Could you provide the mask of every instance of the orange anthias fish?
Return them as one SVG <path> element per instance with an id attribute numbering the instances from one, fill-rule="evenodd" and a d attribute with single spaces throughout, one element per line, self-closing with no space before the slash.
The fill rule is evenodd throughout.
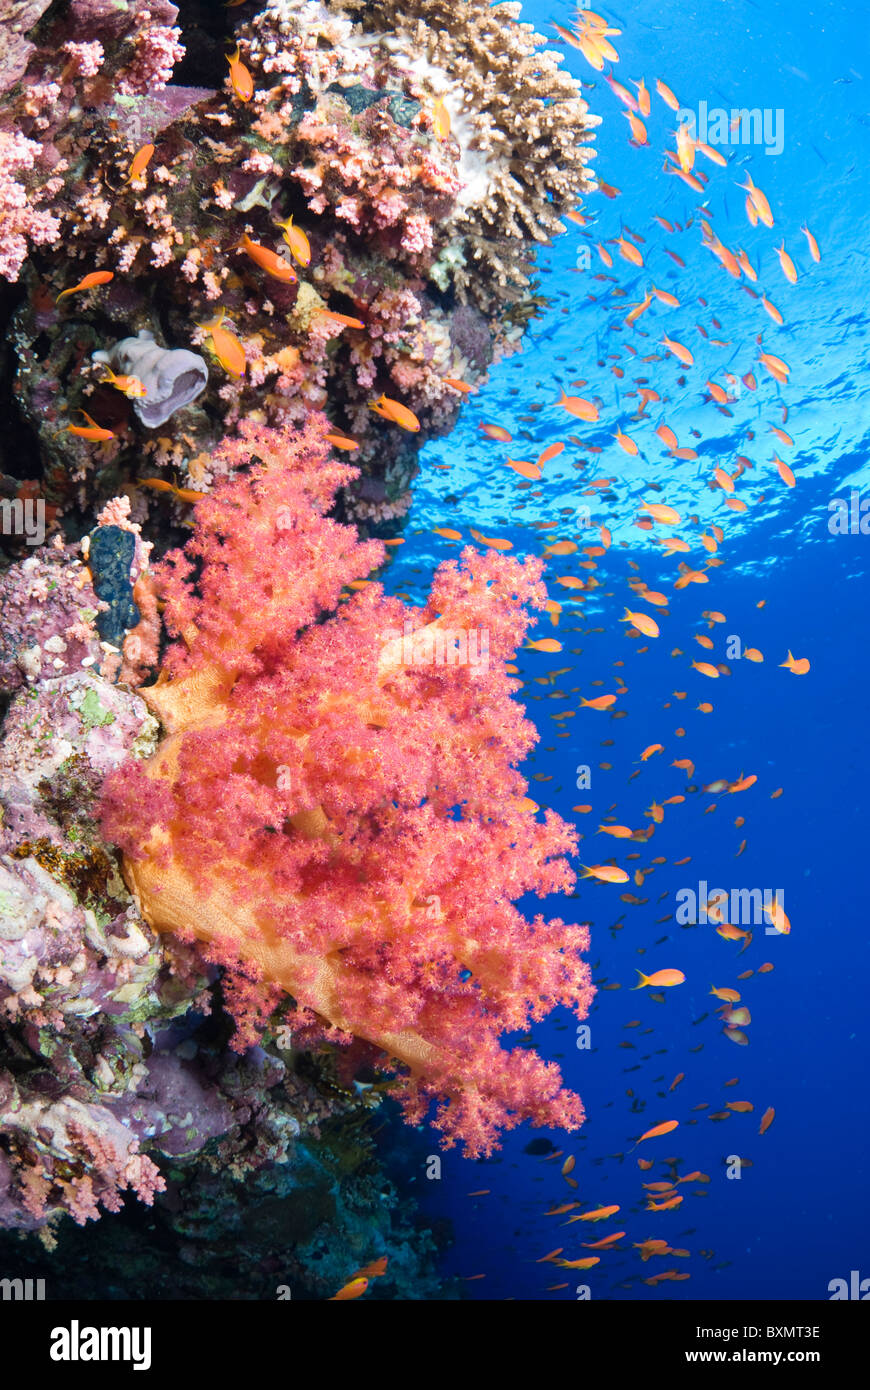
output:
<path id="1" fill-rule="evenodd" d="M 88 274 L 76 285 L 63 291 L 57 296 L 55 303 L 59 302 L 65 296 L 83 291 L 108 283 L 114 279 L 114 273 L 109 271 L 96 271 Z"/>
<path id="2" fill-rule="evenodd" d="M 810 662 L 808 658 L 795 659 L 789 649 L 786 661 L 780 664 L 792 673 L 798 675 L 806 674 L 810 668 Z"/>
<path id="3" fill-rule="evenodd" d="M 813 260 L 818 263 L 821 259 L 818 244 L 813 234 L 809 231 L 808 227 L 804 225 L 801 229 L 807 239 L 810 254 Z"/>
<path id="4" fill-rule="evenodd" d="M 781 934 L 789 934 L 791 930 L 791 926 L 790 921 L 778 899 L 774 899 L 773 904 L 764 903 L 764 911 L 769 918 L 776 930 Z"/>
<path id="5" fill-rule="evenodd" d="M 369 1283 L 368 1278 L 362 1277 L 355 1277 L 342 1287 L 337 1294 L 331 1297 L 328 1301 L 348 1301 L 358 1298 L 367 1291 Z"/>
<path id="6" fill-rule="evenodd" d="M 598 711 L 602 711 L 608 709 L 615 703 L 617 696 L 614 694 L 607 694 L 590 699 L 581 698 L 580 703 L 582 707 L 587 707 Z"/>
<path id="7" fill-rule="evenodd" d="M 759 1130 L 760 1135 L 765 1133 L 772 1123 L 775 1117 L 775 1110 L 773 1107 L 769 1107 L 765 1112 L 762 1118 Z"/>
<path id="8" fill-rule="evenodd" d="M 252 75 L 240 58 L 240 48 L 237 43 L 234 55 L 227 55 L 230 80 L 233 90 L 241 101 L 246 102 L 250 101 L 253 95 L 254 87 Z"/>
<path id="9" fill-rule="evenodd" d="M 592 402 L 577 396 L 567 396 L 563 390 L 561 396 L 557 404 L 573 415 L 587 422 L 596 422 L 599 417 L 598 407 Z"/>
<path id="10" fill-rule="evenodd" d="M 143 174 L 155 152 L 155 144 L 146 144 L 138 150 L 134 156 L 127 174 L 124 182 L 136 180 Z"/>
<path id="11" fill-rule="evenodd" d="M 161 478 L 148 478 L 139 480 L 139 485 L 160 492 L 170 492 L 180 501 L 190 504 L 198 502 L 209 495 L 204 492 L 186 488 L 181 488 Z"/>
<path id="12" fill-rule="evenodd" d="M 643 635 L 653 638 L 660 636 L 660 629 L 654 619 L 647 614 L 632 611 L 626 608 L 626 617 L 619 621 L 629 622 Z"/>
<path id="13" fill-rule="evenodd" d="M 674 111 L 678 111 L 680 107 L 679 101 L 669 86 L 659 79 L 656 79 L 655 86 L 657 92 L 663 101 Z"/>
<path id="14" fill-rule="evenodd" d="M 311 263 L 311 249 L 307 236 L 303 230 L 293 225 L 293 215 L 283 221 L 277 221 L 273 224 L 282 231 L 283 239 L 289 248 L 294 258 L 301 266 L 306 267 Z"/>
<path id="15" fill-rule="evenodd" d="M 615 243 L 618 247 L 621 255 L 626 261 L 637 266 L 642 267 L 644 263 L 642 255 L 640 251 L 634 243 L 630 242 L 624 237 L 619 237 L 615 239 Z"/>
<path id="16" fill-rule="evenodd" d="M 356 1272 L 354 1279 L 370 1279 L 376 1277 L 381 1277 L 385 1275 L 388 1263 L 388 1257 L 384 1255 Z"/>
<path id="17" fill-rule="evenodd" d="M 680 343 L 673 340 L 665 335 L 662 340 L 663 345 L 685 366 L 691 366 L 694 362 L 694 357 L 690 350 Z"/>
<path id="18" fill-rule="evenodd" d="M 791 258 L 785 250 L 784 240 L 779 248 L 775 248 L 784 274 L 791 283 L 796 283 L 797 279 L 797 271 Z"/>
<path id="19" fill-rule="evenodd" d="M 100 427 L 94 419 L 83 410 L 79 411 L 88 422 L 87 426 L 67 425 L 56 433 L 68 432 L 89 442 L 107 442 L 115 437 L 114 433 L 110 430 Z"/>
<path id="20" fill-rule="evenodd" d="M 644 1140 L 662 1136 L 671 1132 L 678 1127 L 679 1122 L 675 1120 L 671 1120 L 655 1126 L 641 1135 L 637 1142 L 638 1144 Z"/>
<path id="21" fill-rule="evenodd" d="M 110 384 L 120 391 L 129 399 L 141 398 L 146 396 L 147 392 L 146 388 L 139 378 L 131 375 L 118 375 L 107 366 L 103 368 L 107 375 L 101 379 L 101 384 Z"/>
<path id="22" fill-rule="evenodd" d="M 358 442 L 347 436 L 334 432 L 325 435 L 325 440 L 335 447 L 342 450 L 351 451 L 357 449 L 359 446 Z"/>
<path id="23" fill-rule="evenodd" d="M 443 382 L 461 394 L 466 395 L 474 390 L 473 386 L 460 379 L 449 377 L 444 377 Z"/>
<path id="24" fill-rule="evenodd" d="M 760 353 L 759 360 L 773 377 L 782 384 L 787 384 L 790 371 L 790 367 L 780 358 L 768 353 Z"/>
<path id="25" fill-rule="evenodd" d="M 640 510 L 650 514 L 657 521 L 666 524 L 678 524 L 681 520 L 680 514 L 673 508 L 664 504 L 643 504 Z"/>
<path id="26" fill-rule="evenodd" d="M 237 379 L 244 375 L 246 367 L 246 356 L 244 348 L 238 337 L 231 331 L 221 326 L 226 313 L 222 307 L 216 319 L 207 324 L 200 324 L 196 326 L 207 332 L 211 340 L 213 352 L 229 375 Z"/>
<path id="27" fill-rule="evenodd" d="M 296 283 L 298 278 L 292 265 L 282 256 L 261 244 L 254 242 L 246 232 L 233 249 L 243 249 L 251 260 L 271 277 L 284 283 Z"/>
<path id="28" fill-rule="evenodd" d="M 451 118 L 443 100 L 439 98 L 434 104 L 431 111 L 434 134 L 439 141 L 444 141 L 449 136 L 451 129 Z"/>
<path id="29" fill-rule="evenodd" d="M 420 423 L 417 417 L 410 409 L 398 402 L 382 394 L 376 402 L 370 403 L 370 408 L 382 417 L 398 425 L 409 432 L 417 432 L 420 428 Z"/>
<path id="30" fill-rule="evenodd" d="M 685 982 L 685 975 L 679 969 L 663 969 L 649 976 L 638 970 L 640 978 L 639 983 L 633 988 L 637 990 L 650 986 L 654 988 L 665 987 L 675 987 Z"/>
<path id="31" fill-rule="evenodd" d="M 318 317 L 327 319 L 341 326 L 359 329 L 365 328 L 364 322 L 358 318 L 325 309 L 318 310 Z"/>
<path id="32" fill-rule="evenodd" d="M 747 172 L 747 183 L 737 185 L 748 193 L 747 202 L 753 209 L 758 219 L 769 228 L 773 226 L 773 218 L 767 198 L 759 188 L 753 182 L 751 175 Z"/>
<path id="33" fill-rule="evenodd" d="M 611 865 L 599 865 L 589 866 L 581 865 L 584 878 L 594 878 L 603 883 L 616 884 L 621 884 L 629 881 L 629 875 L 623 870 Z"/>
<path id="34" fill-rule="evenodd" d="M 534 640 L 530 640 L 527 644 L 524 650 L 532 650 L 547 653 L 554 653 L 562 650 L 562 644 L 555 639 L 549 638 Z"/>
<path id="35" fill-rule="evenodd" d="M 513 437 L 504 427 L 489 423 L 479 423 L 478 428 L 491 439 L 501 442 L 511 442 Z"/>

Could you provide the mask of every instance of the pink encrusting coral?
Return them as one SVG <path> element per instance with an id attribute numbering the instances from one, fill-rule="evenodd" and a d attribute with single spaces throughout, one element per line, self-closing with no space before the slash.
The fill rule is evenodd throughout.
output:
<path id="1" fill-rule="evenodd" d="M 26 138 L 19 133 L 0 130 L 0 276 L 14 283 L 32 247 L 54 242 L 60 233 L 60 221 L 50 213 L 35 206 L 39 198 L 38 192 L 30 193 L 21 176 L 31 170 L 41 152 L 41 144 Z"/>
<path id="2" fill-rule="evenodd" d="M 294 1046 L 364 1039 L 382 1051 L 382 1065 L 398 1073 L 398 1094 L 409 1122 L 419 1122 L 437 1098 L 436 1124 L 448 1146 L 461 1139 L 471 1155 L 491 1153 L 502 1130 L 522 1122 L 576 1129 L 584 1117 L 579 1098 L 563 1089 L 559 1070 L 525 1049 L 502 1050 L 500 1035 L 527 1028 L 561 1004 L 585 1018 L 593 993 L 582 952 L 589 946 L 587 928 L 537 916 L 528 922 L 513 905 L 523 894 L 569 891 L 575 879 L 563 856 L 576 850 L 576 832 L 551 811 L 539 822 L 517 765 L 537 740 L 505 668 L 532 620 L 526 608 L 546 603 L 540 562 L 469 550 L 437 570 L 427 607 L 414 610 L 370 583 L 349 595 L 345 588 L 383 561 L 384 549 L 325 516 L 335 491 L 356 471 L 329 460 L 325 417 L 313 415 L 297 436 L 246 422 L 238 439 L 220 446 L 238 470 L 197 507 L 195 533 L 185 552 L 174 552 L 160 574 L 169 631 L 178 637 L 158 684 L 140 692 L 167 732 L 149 762 L 128 761 L 104 789 L 104 832 L 125 851 L 125 874 L 152 926 L 199 939 L 230 974 L 228 1005 L 246 1026 L 239 1045 L 251 1040 L 282 992 L 290 995 Z"/>

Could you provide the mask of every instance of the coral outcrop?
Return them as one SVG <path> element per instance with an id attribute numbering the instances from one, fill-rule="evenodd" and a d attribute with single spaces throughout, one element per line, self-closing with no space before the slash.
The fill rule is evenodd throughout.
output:
<path id="1" fill-rule="evenodd" d="M 46 500 L 63 513 L 86 511 L 127 488 L 139 519 L 185 505 L 138 489 L 154 473 L 191 490 L 211 486 L 207 460 L 220 438 L 250 414 L 271 424 L 299 424 L 310 409 L 321 409 L 356 442 L 361 479 L 346 500 L 346 512 L 368 528 L 394 525 L 406 510 L 420 442 L 452 427 L 465 389 L 479 381 L 495 355 L 516 349 L 534 305 L 533 252 L 563 227 L 560 218 L 590 186 L 591 117 L 578 85 L 513 4 L 424 0 L 408 5 L 272 0 L 250 19 L 226 11 L 253 92 L 242 100 L 224 71 L 203 70 L 203 88 L 173 87 L 171 70 L 183 51 L 175 7 L 162 0 L 119 8 L 106 0 L 70 0 L 69 6 L 49 9 L 31 31 L 15 27 L 21 75 L 9 86 L 0 132 L 0 184 L 6 191 L 0 234 L 0 270 L 20 287 L 11 335 L 18 363 L 14 388 L 23 419 L 38 437 Z M 247 361 L 244 373 L 229 373 L 214 359 L 207 389 L 185 408 L 157 409 L 158 396 L 129 400 L 103 381 L 92 358 L 114 340 L 146 335 L 197 355 L 208 334 L 197 326 L 223 309 Z M 382 392 L 415 412 L 422 429 L 414 438 L 368 408 Z M 83 408 L 113 437 L 98 445 L 61 429 Z M 113 273 L 113 281 L 53 304 L 57 294 L 94 269 Z M 298 260 L 278 225 L 291 219 L 308 248 Z M 134 173 L 131 162 L 145 149 L 149 158 Z"/>

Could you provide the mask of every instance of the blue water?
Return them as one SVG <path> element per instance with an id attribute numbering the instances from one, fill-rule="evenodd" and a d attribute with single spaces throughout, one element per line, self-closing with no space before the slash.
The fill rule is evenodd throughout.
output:
<path id="1" fill-rule="evenodd" d="M 584 1283 L 594 1299 L 827 1299 L 829 1280 L 870 1271 L 867 1182 L 866 833 L 866 581 L 870 536 L 829 533 L 829 502 L 868 487 L 867 307 L 869 300 L 866 169 L 870 145 L 870 34 L 861 17 L 834 3 L 666 3 L 658 7 L 631 2 L 605 14 L 618 29 L 616 80 L 644 77 L 653 99 L 648 148 L 631 148 L 620 102 L 573 48 L 565 59 L 604 121 L 597 131 L 597 174 L 622 194 L 586 199 L 587 229 L 574 227 L 538 257 L 542 292 L 553 300 L 518 354 L 496 365 L 448 438 L 426 448 L 408 528 L 388 586 L 421 597 L 436 564 L 461 548 L 432 534 L 437 525 L 509 538 L 517 555 L 542 554 L 545 536 L 595 544 L 599 533 L 579 525 L 583 507 L 614 536 L 583 609 L 554 580 L 578 571 L 579 553 L 549 561 L 548 592 L 565 605 L 558 630 L 546 623 L 533 634 L 561 639 L 561 653 L 522 652 L 517 660 L 541 741 L 527 769 L 532 797 L 579 825 L 582 862 L 649 867 L 653 855 L 668 859 L 639 887 L 580 883 L 578 898 L 527 906 L 592 924 L 592 974 L 601 987 L 591 1014 L 591 1049 L 577 1050 L 573 1015 L 557 1011 L 532 1036 L 584 1099 L 588 1120 L 578 1135 L 548 1134 L 562 1157 L 545 1159 L 523 1152 L 541 1132 L 522 1127 L 485 1163 L 444 1154 L 439 1181 L 423 1177 L 422 1156 L 437 1151 L 431 1132 L 416 1135 L 415 1187 L 430 1215 L 450 1217 L 456 1237 L 443 1271 L 466 1278 L 469 1297 L 574 1299 Z M 658 76 L 689 106 L 781 110 L 783 150 L 726 146 L 727 169 L 697 158 L 710 180 L 700 195 L 661 169 L 676 117 L 653 92 Z M 750 947 L 720 939 L 711 925 L 677 926 L 675 893 L 703 881 L 714 887 L 781 889 L 793 930 L 785 937 L 756 928 Z M 697 527 L 634 527 L 641 500 L 664 502 L 726 532 L 708 583 L 672 590 L 680 560 L 704 567 Z M 704 204 L 723 243 L 745 249 L 786 325 L 779 329 L 703 245 L 696 211 Z M 634 574 L 672 596 L 659 640 L 630 640 L 619 617 L 636 602 L 626 581 Z M 697 792 L 669 807 L 648 846 L 593 834 L 602 819 L 646 827 L 645 809 L 687 787 L 674 758 L 692 758 Z M 711 1178 L 685 1185 L 679 1210 L 648 1213 L 641 1184 L 670 1177 L 664 1157 Z M 581 248 L 619 235 L 623 224 L 645 238 L 643 270 L 615 258 L 610 282 L 595 250 L 584 270 Z M 737 987 L 752 1013 L 748 1047 L 724 1037 L 710 985 Z M 536 483 L 523 484 L 502 458 L 530 458 L 573 433 L 601 454 L 569 446 Z M 585 1274 L 535 1262 L 558 1245 L 569 1260 L 591 1253 L 580 1246 L 618 1231 L 627 1236 Z M 732 473 L 739 453 L 755 463 L 736 485 L 749 510 L 733 513 L 707 484 L 718 463 Z M 603 400 L 599 423 L 586 426 L 555 406 L 561 388 L 579 377 L 589 384 L 575 393 Z M 688 979 L 659 1002 L 631 989 L 637 969 L 681 968 Z M 704 399 L 707 379 L 725 385 L 724 372 L 756 374 L 757 392 L 740 385 L 730 418 Z M 738 187 L 748 170 L 770 200 L 775 226 L 750 228 Z M 593 1225 L 544 1214 L 565 1201 L 620 1206 L 615 1218 Z M 681 308 L 654 305 L 633 328 L 619 326 L 650 282 L 679 296 Z M 630 689 L 616 704 L 626 719 L 579 708 L 579 698 L 614 689 L 617 669 Z M 522 13 L 544 33 L 572 21 L 569 6 L 533 2 Z M 663 420 L 700 456 L 693 463 L 671 460 L 653 430 Z M 759 364 L 756 335 L 792 368 L 788 386 L 778 386 Z M 651 1237 L 691 1253 L 642 1263 L 632 1245 Z M 737 795 L 703 794 L 701 785 L 747 773 L 759 781 Z M 685 371 L 658 346 L 664 332 L 692 348 L 696 364 Z M 638 423 L 634 377 L 644 377 L 663 399 Z M 763 665 L 725 656 L 729 635 L 764 652 Z M 664 558 L 653 534 L 685 535 L 692 552 Z M 677 1118 L 679 1130 L 628 1152 L 645 1128 Z M 480 421 L 503 423 L 515 437 L 507 448 L 480 435 Z M 732 675 L 707 680 L 688 663 L 727 660 Z M 799 274 L 788 284 L 773 249 L 784 239 Z M 812 662 L 805 677 L 779 669 L 788 649 Z M 770 460 L 775 448 L 794 470 L 798 485 L 786 488 Z M 614 478 L 608 500 L 582 495 L 588 479 Z M 750 1100 L 755 1111 L 712 1122 L 729 1100 Z M 611 437 L 618 426 L 639 442 L 640 454 L 630 459 Z M 667 1268 L 692 1276 L 650 1287 L 640 1280 Z M 768 428 L 783 423 L 783 403 L 794 447 L 781 446 Z M 751 1160 L 739 1179 L 725 1177 L 729 1155 Z M 813 264 L 800 224 L 815 233 L 823 259 Z M 558 1171 L 567 1154 L 576 1154 L 573 1190 Z M 577 790 L 575 768 L 590 765 L 591 789 Z M 669 236 L 653 219 L 654 212 L 685 227 Z M 711 632 L 701 615 L 708 608 L 727 615 Z M 659 741 L 666 751 L 641 765 L 640 751 Z M 716 649 L 706 654 L 693 637 L 710 631 Z M 759 1118 L 772 1105 L 777 1118 L 762 1137 Z M 767 961 L 775 970 L 736 981 Z M 623 890 L 649 901 L 626 905 Z M 560 522 L 546 534 L 534 522 Z"/>

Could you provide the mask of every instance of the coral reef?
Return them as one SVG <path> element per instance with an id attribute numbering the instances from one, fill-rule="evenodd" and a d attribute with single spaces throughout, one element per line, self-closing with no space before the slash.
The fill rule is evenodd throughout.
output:
<path id="1" fill-rule="evenodd" d="M 406 6 L 273 0 L 248 20 L 226 11 L 251 88 L 249 100 L 204 63 L 202 89 L 171 86 L 172 68 L 184 52 L 173 4 L 72 0 L 27 29 L 39 7 L 25 6 L 9 30 L 16 57 L 0 131 L 0 186 L 6 190 L 0 245 L 3 273 L 20 286 L 10 334 L 18 364 L 13 388 L 23 419 L 39 440 L 45 499 L 62 513 L 87 512 L 126 489 L 140 519 L 184 516 L 178 500 L 141 491 L 142 476 L 164 473 L 183 488 L 209 488 L 207 458 L 222 436 L 251 414 L 269 424 L 299 424 L 310 409 L 324 409 L 359 445 L 355 461 L 377 495 L 348 497 L 347 512 L 367 527 L 396 527 L 422 440 L 449 431 L 462 399 L 452 380 L 476 383 L 495 355 L 517 347 L 535 299 L 530 278 L 534 247 L 563 228 L 559 219 L 589 186 L 591 117 L 576 82 L 513 5 L 425 0 Z M 211 366 L 207 389 L 159 410 L 159 390 L 130 401 L 103 381 L 93 355 L 146 333 L 176 352 L 206 350 Z M 210 351 L 202 322 L 223 310 L 247 362 L 244 373 L 228 373 Z M 382 391 L 414 412 L 423 427 L 414 438 L 368 408 Z M 84 408 L 112 437 L 97 445 L 60 428 Z M 57 294 L 96 269 L 114 279 L 53 304 Z"/>
<path id="2" fill-rule="evenodd" d="M 228 1006 L 239 1022 L 239 1046 L 250 1045 L 287 992 L 296 1045 L 365 1038 L 401 1076 L 396 1092 L 410 1121 L 419 1122 L 437 1097 L 436 1120 L 448 1146 L 460 1139 L 472 1155 L 492 1152 L 501 1130 L 523 1121 L 576 1128 L 584 1117 L 578 1098 L 562 1090 L 559 1070 L 523 1048 L 507 1054 L 497 1040 L 565 1003 L 584 1016 L 593 992 L 581 953 L 588 945 L 587 929 L 537 917 L 530 924 L 512 906 L 522 893 L 569 890 L 575 879 L 561 856 L 576 849 L 576 833 L 551 811 L 540 824 L 524 802 L 527 785 L 514 766 L 538 738 L 511 697 L 518 684 L 503 670 L 531 621 L 522 604 L 545 605 L 540 563 L 465 550 L 461 562 L 438 569 L 427 608 L 414 611 L 370 584 L 339 605 L 343 585 L 359 582 L 381 558 L 381 547 L 322 515 L 349 469 L 328 463 L 327 422 L 312 415 L 298 439 L 249 423 L 220 452 L 250 461 L 198 505 L 195 532 L 185 552 L 173 553 L 159 572 L 169 631 L 181 637 L 165 660 L 160 682 L 140 692 L 167 732 L 148 761 L 131 760 L 105 782 L 103 831 L 126 851 L 125 874 L 151 926 L 207 943 L 206 955 L 229 969 Z M 438 633 L 486 634 L 487 667 L 426 659 Z M 417 659 L 408 663 L 403 630 L 410 623 Z"/>

